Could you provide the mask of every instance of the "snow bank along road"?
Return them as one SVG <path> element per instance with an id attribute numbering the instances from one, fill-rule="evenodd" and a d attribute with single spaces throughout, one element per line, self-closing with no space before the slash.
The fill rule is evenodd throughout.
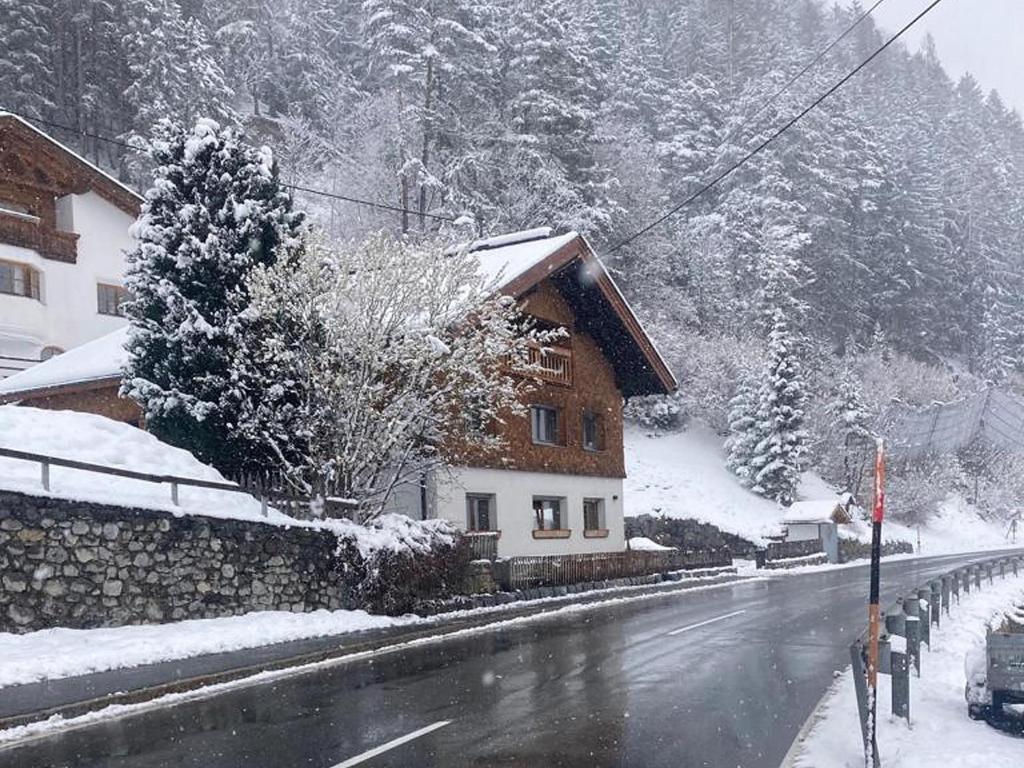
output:
<path id="1" fill-rule="evenodd" d="M 212 696 L 96 722 L 0 749 L 0 766 L 182 766 L 272 768 L 291 766 L 566 766 L 777 767 L 803 723 L 848 660 L 848 644 L 865 622 L 866 567 L 792 575 L 651 599 L 503 625 L 499 631 L 487 631 L 276 678 L 266 683 L 230 688 Z M 883 566 L 883 601 L 887 602 L 924 579 L 981 556 L 958 555 L 888 563 Z"/>

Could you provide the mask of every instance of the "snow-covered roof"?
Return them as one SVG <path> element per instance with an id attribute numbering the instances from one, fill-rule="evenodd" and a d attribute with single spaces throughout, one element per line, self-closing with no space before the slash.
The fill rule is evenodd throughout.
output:
<path id="1" fill-rule="evenodd" d="M 789 524 L 809 524 L 833 522 L 835 513 L 839 510 L 840 516 L 846 517 L 845 508 L 840 498 L 798 501 L 794 503 L 786 510 L 783 522 Z"/>
<path id="2" fill-rule="evenodd" d="M 137 191 L 120 181 L 61 142 L 18 115 L 0 109 L 0 120 L 8 120 L 13 121 L 28 129 L 53 145 L 93 172 L 119 188 L 141 203 L 144 199 Z"/>
<path id="3" fill-rule="evenodd" d="M 127 326 L 49 359 L 0 381 L 0 399 L 9 400 L 21 395 L 73 384 L 81 384 L 117 378 L 128 356 L 124 346 L 127 336 Z"/>
<path id="4" fill-rule="evenodd" d="M 552 236 L 550 228 L 543 227 L 475 241 L 467 247 L 479 259 L 481 276 L 496 288 L 502 288 L 579 237 L 578 233 L 571 231 L 560 235 Z"/>

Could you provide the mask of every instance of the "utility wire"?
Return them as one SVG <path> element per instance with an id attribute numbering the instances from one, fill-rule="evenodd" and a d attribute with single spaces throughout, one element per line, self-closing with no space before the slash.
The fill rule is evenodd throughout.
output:
<path id="1" fill-rule="evenodd" d="M 453 217 L 417 211 L 387 204 L 347 196 L 332 192 L 279 181 L 279 185 L 285 188 L 338 200 L 394 212 L 405 213 L 432 219 L 450 222 L 457 221 Z M 5 112 L 30 122 L 38 123 L 53 128 L 64 130 L 79 136 L 87 137 L 135 152 L 145 152 L 143 148 L 125 141 L 80 129 L 64 124 L 36 117 L 30 117 L 8 109 L 0 108 L 0 112 Z"/>
<path id="2" fill-rule="evenodd" d="M 661 216 L 608 249 L 607 253 L 613 253 L 629 244 L 661 224 L 714 188 L 770 145 L 837 91 L 909 30 L 939 4 L 943 0 L 933 0 L 928 6 L 852 70 L 800 112 L 789 120 L 741 158 L 733 163 L 692 194 Z"/>

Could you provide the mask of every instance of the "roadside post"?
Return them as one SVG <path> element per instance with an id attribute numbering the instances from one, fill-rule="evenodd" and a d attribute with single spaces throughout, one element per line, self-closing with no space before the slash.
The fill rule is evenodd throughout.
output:
<path id="1" fill-rule="evenodd" d="M 868 721 L 864 736 L 866 768 L 874 768 L 880 764 L 877 747 L 876 727 L 877 697 L 877 681 L 879 669 L 880 608 L 879 603 L 880 581 L 881 532 L 884 513 L 884 493 L 885 451 L 883 439 L 879 438 L 876 443 L 874 482 L 874 498 L 872 518 L 872 533 L 868 625 L 868 664 L 867 668 L 868 708 Z"/>

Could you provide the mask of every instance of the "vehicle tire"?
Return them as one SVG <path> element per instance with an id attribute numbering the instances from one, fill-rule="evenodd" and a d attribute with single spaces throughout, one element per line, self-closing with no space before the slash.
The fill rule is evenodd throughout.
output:
<path id="1" fill-rule="evenodd" d="M 1003 692 L 993 691 L 992 694 L 992 704 L 991 709 L 993 714 L 998 717 L 1003 715 L 1003 706 L 1006 700 L 1006 696 Z"/>
<path id="2" fill-rule="evenodd" d="M 983 705 L 975 703 L 968 704 L 968 715 L 971 720 L 981 720 L 985 719 L 987 712 L 986 713 L 987 708 Z"/>

